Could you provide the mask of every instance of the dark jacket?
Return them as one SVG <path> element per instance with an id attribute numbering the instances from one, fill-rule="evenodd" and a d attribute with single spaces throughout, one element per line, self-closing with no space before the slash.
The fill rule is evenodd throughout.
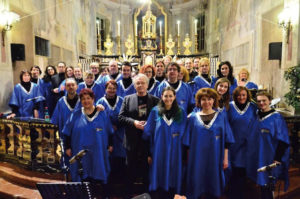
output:
<path id="1" fill-rule="evenodd" d="M 65 80 L 65 73 L 60 73 L 56 74 L 51 77 L 52 91 L 54 98 L 55 106 L 56 104 L 60 98 L 61 97 L 65 94 L 64 93 L 63 91 L 59 93 L 55 93 L 54 94 L 53 89 L 58 88 L 59 88 L 60 85 L 63 80 Z"/>
<path id="2" fill-rule="evenodd" d="M 141 142 L 143 142 L 142 137 L 141 139 L 142 133 L 142 131 L 138 129 L 134 126 L 134 122 L 135 120 L 139 120 L 138 113 L 138 98 L 137 94 L 133 94 L 131 95 L 125 96 L 120 112 L 118 117 L 120 124 L 124 126 L 125 128 L 125 135 L 124 146 L 128 151 L 134 150 L 140 146 Z M 158 104 L 159 100 L 160 99 L 150 94 L 147 94 L 148 98 L 147 99 L 147 117 L 148 117 L 152 108 Z"/>

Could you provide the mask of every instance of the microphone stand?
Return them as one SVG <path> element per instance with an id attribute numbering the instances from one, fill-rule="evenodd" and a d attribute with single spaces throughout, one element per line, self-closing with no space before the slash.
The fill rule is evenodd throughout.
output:
<path id="1" fill-rule="evenodd" d="M 272 168 L 267 168 L 266 170 L 267 172 L 269 181 L 268 182 L 264 187 L 266 191 L 263 191 L 262 194 L 262 198 L 267 199 L 272 199 L 274 198 L 275 184 L 276 177 L 272 176 Z"/>
<path id="2" fill-rule="evenodd" d="M 60 138 L 61 152 L 62 159 L 61 157 L 62 165 L 62 171 L 64 175 L 64 179 L 67 183 L 68 181 L 68 172 L 69 168 L 67 166 L 65 162 L 65 153 L 64 144 L 62 138 Z"/>

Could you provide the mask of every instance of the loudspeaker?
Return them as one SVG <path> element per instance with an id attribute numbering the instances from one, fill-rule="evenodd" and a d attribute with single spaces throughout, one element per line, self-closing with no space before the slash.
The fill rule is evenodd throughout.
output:
<path id="1" fill-rule="evenodd" d="M 269 60 L 281 60 L 282 50 L 282 42 L 272 42 L 274 43 L 269 43 Z"/>
<path id="2" fill-rule="evenodd" d="M 12 43 L 11 46 L 11 58 L 13 62 L 16 61 L 25 61 L 25 45 L 23 44 L 16 44 Z"/>

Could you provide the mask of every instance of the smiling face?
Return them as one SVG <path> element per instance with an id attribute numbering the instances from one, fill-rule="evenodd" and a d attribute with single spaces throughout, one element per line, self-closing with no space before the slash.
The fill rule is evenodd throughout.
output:
<path id="1" fill-rule="evenodd" d="M 227 82 L 223 82 L 219 84 L 218 83 L 217 89 L 217 93 L 222 96 L 223 95 L 228 91 L 229 87 L 228 83 Z"/>
<path id="2" fill-rule="evenodd" d="M 74 75 L 76 79 L 81 79 L 82 77 L 82 72 L 80 68 L 74 68 Z"/>
<path id="3" fill-rule="evenodd" d="M 153 74 L 153 72 L 151 68 L 149 67 L 145 70 L 145 74 L 150 80 L 152 78 Z"/>
<path id="4" fill-rule="evenodd" d="M 48 75 L 52 76 L 53 74 L 54 76 L 55 71 L 51 66 L 47 68 L 47 71 Z"/>
<path id="5" fill-rule="evenodd" d="M 23 82 L 30 82 L 30 80 L 31 78 L 29 73 L 27 72 L 23 74 L 22 77 Z"/>
<path id="6" fill-rule="evenodd" d="M 156 76 L 160 77 L 163 76 L 164 71 L 164 67 L 163 63 L 159 62 L 156 64 Z"/>
<path id="7" fill-rule="evenodd" d="M 66 83 L 65 88 L 68 94 L 72 95 L 76 94 L 77 86 L 76 82 L 72 80 L 67 80 Z"/>
<path id="8" fill-rule="evenodd" d="M 32 78 L 38 79 L 37 78 L 39 77 L 40 73 L 39 69 L 37 68 L 32 68 L 31 72 Z"/>
<path id="9" fill-rule="evenodd" d="M 214 103 L 214 99 L 210 97 L 206 96 L 202 96 L 200 101 L 201 107 L 204 111 L 212 110 Z"/>
<path id="10" fill-rule="evenodd" d="M 176 98 L 176 96 L 174 94 L 172 90 L 167 90 L 163 92 L 161 98 L 164 103 L 166 108 L 169 109 L 171 108 L 173 103 Z"/>
<path id="11" fill-rule="evenodd" d="M 90 95 L 86 94 L 82 96 L 80 100 L 82 105 L 85 109 L 89 109 L 93 107 L 94 103 L 94 100 Z"/>
<path id="12" fill-rule="evenodd" d="M 224 77 L 227 77 L 229 74 L 229 66 L 226 64 L 225 64 L 221 66 L 221 72 Z"/>
<path id="13" fill-rule="evenodd" d="M 138 96 L 144 96 L 147 92 L 148 84 L 146 80 L 144 79 L 146 78 L 140 77 L 136 77 L 139 79 L 136 79 L 134 85 L 137 92 Z"/>
<path id="14" fill-rule="evenodd" d="M 123 78 L 127 79 L 128 78 L 131 76 L 131 67 L 129 66 L 123 65 L 122 68 L 122 74 Z"/>
<path id="15" fill-rule="evenodd" d="M 116 95 L 117 90 L 116 86 L 112 84 L 108 84 L 107 88 L 106 89 L 106 94 L 108 98 L 114 98 Z"/>
<path id="16" fill-rule="evenodd" d="M 86 85 L 90 85 L 89 86 L 93 84 L 94 82 L 94 77 L 91 75 L 89 75 L 85 78 L 84 82 L 85 80 Z"/>
<path id="17" fill-rule="evenodd" d="M 248 98 L 246 90 L 241 90 L 237 97 L 237 100 L 239 104 L 245 104 L 247 101 L 247 96 Z"/>
<path id="18" fill-rule="evenodd" d="M 117 61 L 111 61 L 109 64 L 108 71 L 109 69 L 109 74 L 112 75 L 116 74 L 117 72 L 118 74 L 118 66 Z"/>
<path id="19" fill-rule="evenodd" d="M 205 62 L 201 62 L 200 65 L 199 70 L 200 74 L 209 74 L 210 66 L 209 68 L 209 63 Z"/>
<path id="20" fill-rule="evenodd" d="M 258 107 L 262 112 L 266 112 L 272 109 L 270 107 L 271 102 L 267 96 L 263 95 L 259 95 L 258 97 L 257 95 L 257 101 Z"/>
<path id="21" fill-rule="evenodd" d="M 170 65 L 167 69 L 167 76 L 170 82 L 176 82 L 178 80 L 178 76 L 179 72 L 177 67 L 175 66 L 177 65 Z"/>
<path id="22" fill-rule="evenodd" d="M 66 73 L 68 78 L 75 76 L 74 75 L 74 70 L 73 69 L 69 67 L 68 69 L 67 67 Z"/>
<path id="23" fill-rule="evenodd" d="M 64 73 L 65 71 L 65 64 L 63 63 L 58 63 L 57 68 L 57 72 L 60 73 Z"/>

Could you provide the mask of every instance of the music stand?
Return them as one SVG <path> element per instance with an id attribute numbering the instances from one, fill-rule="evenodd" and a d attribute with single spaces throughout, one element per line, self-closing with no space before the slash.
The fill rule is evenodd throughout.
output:
<path id="1" fill-rule="evenodd" d="M 91 190 L 90 183 L 88 182 L 69 182 L 67 183 L 37 183 L 36 185 L 43 199 L 75 199 L 73 198 L 80 199 L 90 199 L 94 198 L 94 195 Z"/>

